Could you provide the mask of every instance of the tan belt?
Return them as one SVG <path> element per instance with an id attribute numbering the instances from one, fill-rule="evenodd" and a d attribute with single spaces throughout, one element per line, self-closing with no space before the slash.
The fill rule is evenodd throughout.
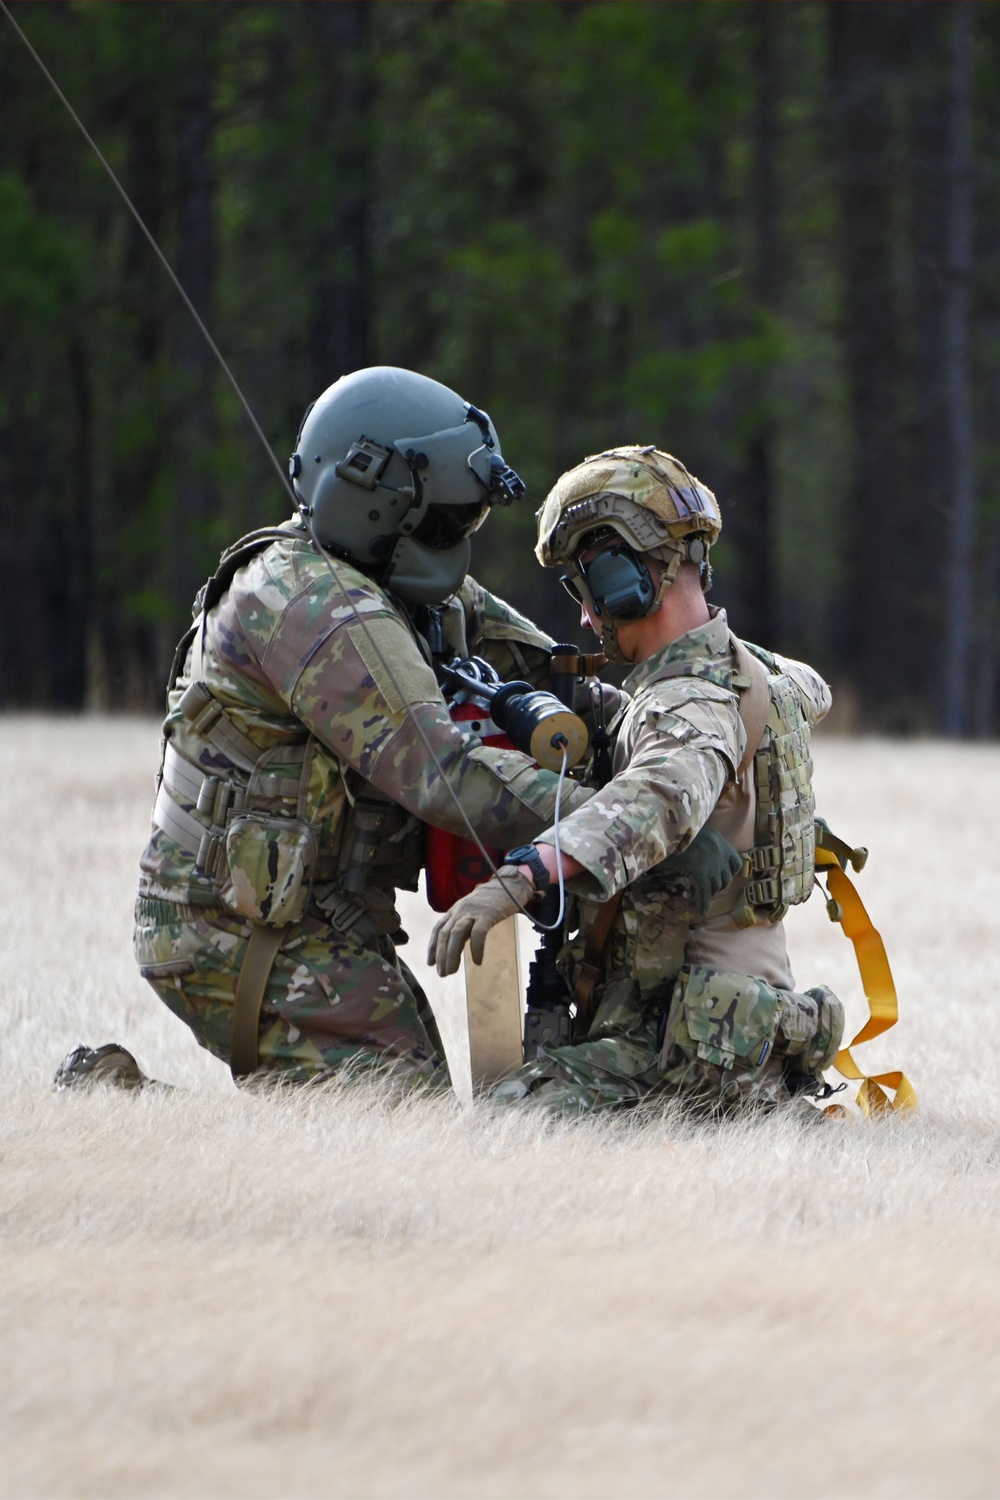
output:
<path id="1" fill-rule="evenodd" d="M 231 1070 L 235 1079 L 255 1073 L 259 1065 L 258 1040 L 261 1007 L 275 959 L 288 932 L 288 927 L 275 927 L 255 925 L 251 933 L 237 984 L 232 1021 Z"/>

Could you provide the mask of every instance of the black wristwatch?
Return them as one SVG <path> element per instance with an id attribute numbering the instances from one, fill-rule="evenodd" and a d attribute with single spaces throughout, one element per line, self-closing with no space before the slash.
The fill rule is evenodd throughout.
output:
<path id="1" fill-rule="evenodd" d="M 531 870 L 536 892 L 542 893 L 546 892 L 551 882 L 551 877 L 535 845 L 528 844 L 508 850 L 504 857 L 505 864 L 516 865 L 527 865 Z"/>

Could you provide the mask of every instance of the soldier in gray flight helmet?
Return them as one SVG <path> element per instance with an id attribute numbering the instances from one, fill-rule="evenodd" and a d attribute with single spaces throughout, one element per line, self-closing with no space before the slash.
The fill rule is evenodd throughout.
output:
<path id="1" fill-rule="evenodd" d="M 471 557 L 470 537 L 481 526 L 493 504 L 508 505 L 525 494 L 521 480 L 502 458 L 496 431 L 488 416 L 436 381 L 411 371 L 377 366 L 345 376 L 327 389 L 306 413 L 289 466 L 294 488 L 311 517 L 312 529 L 322 545 L 364 566 L 377 569 L 383 585 L 409 604 L 437 605 L 459 588 L 467 573 Z"/>
<path id="2" fill-rule="evenodd" d="M 394 902 L 396 888 L 416 889 L 428 823 L 465 837 L 464 813 L 486 844 L 504 847 L 541 831 L 553 817 L 558 777 L 515 750 L 493 750 L 453 720 L 434 669 L 441 657 L 483 657 L 501 676 L 546 686 L 553 641 L 469 576 L 470 538 L 494 506 L 519 500 L 524 486 L 502 457 L 497 431 L 486 414 L 443 385 L 414 371 L 376 366 L 341 377 L 307 410 L 289 466 L 299 511 L 286 524 L 251 534 L 231 547 L 196 602 L 194 625 L 180 645 L 168 689 L 164 756 L 150 839 L 142 859 L 134 947 L 141 971 L 167 1005 L 240 1077 L 257 1071 L 302 1080 L 342 1069 L 389 1070 L 408 1082 L 443 1086 L 449 1079 L 432 1011 L 397 949 L 405 941 Z M 564 805 L 578 806 L 590 792 L 570 783 Z"/>

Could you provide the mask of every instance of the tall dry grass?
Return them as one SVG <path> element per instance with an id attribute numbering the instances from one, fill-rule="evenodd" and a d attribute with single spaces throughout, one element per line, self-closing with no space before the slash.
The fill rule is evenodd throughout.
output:
<path id="1" fill-rule="evenodd" d="M 815 752 L 821 804 L 833 825 L 874 850 L 860 887 L 885 937 L 903 1001 L 902 1025 L 858 1056 L 906 1068 L 922 1099 L 918 1118 L 803 1130 L 786 1121 L 698 1128 L 671 1114 L 559 1126 L 446 1101 L 393 1103 L 375 1091 L 311 1090 L 264 1097 L 239 1092 L 135 977 L 128 948 L 134 869 L 147 821 L 158 731 L 149 721 L 0 719 L 0 793 L 3 797 L 0 1205 L 0 1493 L 11 1496 L 995 1496 L 999 1490 L 1000 1104 L 997 1087 L 1000 864 L 989 840 L 1000 786 L 1000 750 L 821 739 Z M 54 1066 L 77 1041 L 123 1040 L 174 1093 L 55 1095 L 49 1089 Z M 851 950 L 815 901 L 789 919 L 799 982 L 828 980 L 863 1014 Z M 450 1047 L 461 1053 L 455 986 L 441 1001 Z M 406 915 L 417 951 L 426 923 L 415 900 Z"/>

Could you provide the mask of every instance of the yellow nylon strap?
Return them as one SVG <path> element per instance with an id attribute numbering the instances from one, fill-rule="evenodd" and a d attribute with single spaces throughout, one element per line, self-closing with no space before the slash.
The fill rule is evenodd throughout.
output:
<path id="1" fill-rule="evenodd" d="M 898 1018 L 898 1003 L 895 986 L 882 939 L 872 922 L 854 886 L 830 850 L 816 848 L 816 863 L 826 877 L 830 894 L 843 910 L 841 926 L 854 947 L 863 987 L 869 1006 L 869 1018 L 848 1046 L 837 1055 L 834 1065 L 843 1077 L 861 1083 L 856 1102 L 866 1116 L 892 1111 L 903 1112 L 917 1108 L 916 1094 L 908 1079 L 899 1070 L 869 1076 L 859 1068 L 851 1055 L 850 1048 L 881 1034 L 894 1025 Z M 886 1089 L 892 1089 L 894 1096 L 891 1100 Z"/>

